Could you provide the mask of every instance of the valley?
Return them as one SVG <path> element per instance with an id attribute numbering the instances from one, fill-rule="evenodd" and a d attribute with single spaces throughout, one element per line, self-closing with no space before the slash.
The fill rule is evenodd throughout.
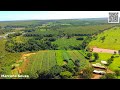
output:
<path id="1" fill-rule="evenodd" d="M 106 79 L 110 74 L 110 78 L 119 78 L 120 76 L 120 61 L 119 63 L 120 57 L 120 43 L 119 38 L 120 34 L 120 25 L 118 24 L 107 24 L 106 19 L 101 21 L 96 19 L 94 20 L 87 20 L 65 19 L 67 20 L 61 19 L 63 20 L 44 20 L 18 21 L 4 22 L 0 22 L 0 27 L 1 25 L 0 32 L 0 74 L 19 75 L 29 75 L 29 78 L 16 78 L 19 79 Z M 92 64 L 98 64 L 107 68 L 106 73 L 102 75 L 92 72 L 97 69 L 93 67 Z M 103 61 L 108 63 L 104 64 L 100 62 Z M 15 79 L 13 78 L 6 78 L 9 79 Z M 98 68 L 97 70 L 102 70 Z"/>

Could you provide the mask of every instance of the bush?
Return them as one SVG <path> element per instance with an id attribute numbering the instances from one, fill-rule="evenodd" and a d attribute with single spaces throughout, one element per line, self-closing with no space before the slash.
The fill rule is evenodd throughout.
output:
<path id="1" fill-rule="evenodd" d="M 92 67 L 88 67 L 82 70 L 84 72 L 79 76 L 85 79 L 90 79 L 92 77 L 93 73 L 93 68 Z"/>
<path id="2" fill-rule="evenodd" d="M 116 76 L 120 76 L 120 70 L 115 70 L 115 72 Z"/>
<path id="3" fill-rule="evenodd" d="M 56 38 L 49 38 L 49 42 L 50 41 L 52 42 L 56 40 Z"/>
<path id="4" fill-rule="evenodd" d="M 84 40 L 84 38 L 76 38 L 76 40 Z"/>
<path id="5" fill-rule="evenodd" d="M 62 78 L 63 79 L 68 79 L 72 77 L 72 73 L 68 71 L 63 71 L 65 72 L 61 72 L 60 75 Z"/>
<path id="6" fill-rule="evenodd" d="M 99 57 L 98 53 L 93 53 L 93 54 L 95 58 L 96 61 Z"/>
<path id="7" fill-rule="evenodd" d="M 90 60 L 90 58 L 92 55 L 92 53 L 87 53 L 88 60 L 89 58 Z"/>
<path id="8" fill-rule="evenodd" d="M 100 78 L 101 79 L 116 79 L 116 78 L 115 74 L 109 73 L 107 73 Z"/>
<path id="9" fill-rule="evenodd" d="M 108 66 L 112 63 L 113 59 L 113 57 L 111 57 L 111 58 L 107 60 L 107 62 L 108 64 L 107 63 Z"/>

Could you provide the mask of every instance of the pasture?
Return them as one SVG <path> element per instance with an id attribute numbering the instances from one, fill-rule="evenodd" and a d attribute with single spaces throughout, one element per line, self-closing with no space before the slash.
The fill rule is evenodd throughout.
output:
<path id="1" fill-rule="evenodd" d="M 51 43 L 56 44 L 60 47 L 57 48 L 61 50 L 66 49 L 70 49 L 70 46 L 75 46 L 82 45 L 80 44 L 84 41 L 82 40 L 77 40 L 75 39 L 77 38 L 73 37 L 69 39 L 65 38 L 60 38 L 53 42 Z"/>
<path id="2" fill-rule="evenodd" d="M 120 50 L 120 28 L 119 27 L 115 27 L 110 29 L 106 31 L 105 31 L 100 34 L 99 34 L 94 38 L 93 39 L 89 44 L 88 46 L 90 47 L 94 47 L 95 46 L 99 48 L 109 49 L 116 50 Z M 103 36 L 104 38 L 102 41 Z"/>

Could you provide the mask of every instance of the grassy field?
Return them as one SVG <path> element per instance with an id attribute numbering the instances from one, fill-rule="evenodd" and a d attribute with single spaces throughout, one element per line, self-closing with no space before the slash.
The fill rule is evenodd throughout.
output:
<path id="1" fill-rule="evenodd" d="M 90 47 L 95 46 L 99 47 L 100 48 L 111 49 L 116 50 L 120 50 L 120 28 L 119 27 L 115 27 L 109 30 L 105 31 L 102 33 L 98 35 L 97 34 L 96 40 L 92 40 L 89 44 Z M 105 35 L 105 38 L 103 42 L 101 39 L 101 37 L 104 37 Z"/>
<path id="2" fill-rule="evenodd" d="M 92 34 L 99 31 L 100 30 L 106 29 L 112 26 L 115 26 L 111 24 L 107 24 L 109 25 L 97 25 L 83 26 L 73 26 L 59 29 L 57 30 L 61 31 L 61 30 L 65 32 L 65 33 L 74 34 Z"/>
<path id="3" fill-rule="evenodd" d="M 73 37 L 69 39 L 65 38 L 61 38 L 57 40 L 54 42 L 52 43 L 55 44 L 56 44 L 60 47 L 57 49 L 66 49 L 64 48 L 69 49 L 69 46 L 77 46 L 82 43 L 83 40 L 77 40 L 75 39 L 77 38 Z"/>
<path id="4" fill-rule="evenodd" d="M 120 57 L 116 58 L 114 58 L 114 61 L 110 64 L 109 68 L 114 71 L 115 70 L 120 70 Z"/>
<path id="5" fill-rule="evenodd" d="M 115 57 L 113 61 L 113 62 L 107 67 L 113 71 L 116 70 L 120 70 L 120 57 L 118 54 L 117 54 L 113 56 L 117 56 L 119 57 Z M 101 63 L 101 61 L 106 61 L 111 58 L 111 56 L 114 54 L 106 53 L 98 53 L 99 57 L 99 59 L 94 62 L 91 63 Z"/>
<path id="6" fill-rule="evenodd" d="M 0 26 L 13 25 L 22 25 L 20 26 L 25 25 L 27 26 L 28 25 L 34 24 L 39 22 L 41 21 L 37 21 L 31 20 L 33 21 L 30 20 L 26 21 L 28 20 L 24 21 L 13 21 L 15 22 L 12 21 L 0 22 Z"/>
<path id="7" fill-rule="evenodd" d="M 102 61 L 100 60 L 107 61 L 107 59 L 108 59 L 114 54 L 106 53 L 98 53 L 99 57 L 99 59 L 95 61 L 97 62 L 92 62 L 94 63 L 98 63 Z"/>

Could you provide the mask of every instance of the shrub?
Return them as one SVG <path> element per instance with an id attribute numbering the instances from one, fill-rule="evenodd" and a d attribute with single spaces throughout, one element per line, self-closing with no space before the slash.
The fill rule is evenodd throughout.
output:
<path id="1" fill-rule="evenodd" d="M 100 78 L 101 79 L 116 79 L 116 78 L 115 74 L 109 73 L 107 73 Z"/>
<path id="2" fill-rule="evenodd" d="M 79 76 L 85 79 L 90 79 L 92 77 L 93 73 L 93 68 L 91 67 L 87 67 L 81 71 L 83 71 L 83 73 Z"/>
<path id="3" fill-rule="evenodd" d="M 72 77 L 72 73 L 68 71 L 63 71 L 65 72 L 61 72 L 60 75 L 62 78 L 63 79 L 67 79 Z"/>
<path id="4" fill-rule="evenodd" d="M 76 38 L 76 40 L 84 40 L 84 38 Z"/>

